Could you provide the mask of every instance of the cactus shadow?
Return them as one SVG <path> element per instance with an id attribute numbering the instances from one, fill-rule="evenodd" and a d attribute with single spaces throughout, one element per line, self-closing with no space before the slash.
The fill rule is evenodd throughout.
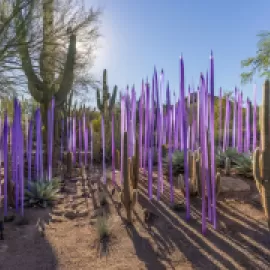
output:
<path id="1" fill-rule="evenodd" d="M 130 225 L 126 227 L 127 233 L 131 240 L 132 240 L 135 250 L 136 254 L 140 260 L 144 262 L 146 266 L 146 268 L 150 270 L 155 269 L 160 270 L 167 269 L 158 257 L 151 244 L 148 238 L 141 235 L 140 234 L 137 230 L 134 225 Z"/>
<path id="2" fill-rule="evenodd" d="M 119 203 L 114 197 L 110 191 L 107 185 L 104 185 L 104 189 L 105 189 L 116 211 L 122 222 L 122 223 L 126 225 L 124 227 L 127 233 L 133 244 L 136 254 L 140 260 L 144 262 L 147 269 L 152 270 L 152 269 L 159 270 L 165 270 L 166 268 L 158 257 L 151 244 L 148 238 L 141 235 L 133 224 L 127 224 L 126 222 L 126 218 L 122 215 L 121 208 L 120 206 L 119 208 Z M 133 216 L 137 217 L 137 215 L 135 211 Z"/>
<path id="3" fill-rule="evenodd" d="M 225 216 L 218 208 L 218 219 L 230 228 L 220 229 L 216 231 L 212 229 L 211 225 L 208 225 L 208 230 L 205 236 L 201 234 L 201 207 L 200 200 L 194 199 L 192 202 L 192 215 L 190 220 L 186 222 L 185 213 L 175 213 L 167 206 L 168 198 L 161 197 L 159 201 L 155 199 L 149 201 L 144 183 L 140 187 L 139 203 L 144 207 L 151 209 L 160 216 L 161 220 L 159 225 L 154 225 L 159 235 L 163 237 L 165 242 L 170 241 L 176 246 L 178 250 L 195 268 L 206 269 L 226 268 L 229 269 L 239 269 L 243 267 L 247 269 L 259 269 L 270 267 L 270 246 L 265 239 L 269 238 L 265 228 L 263 231 L 259 226 L 254 223 L 250 224 L 249 220 L 242 217 L 242 222 L 239 222 L 234 215 L 227 210 Z M 156 187 L 154 186 L 153 191 L 156 192 Z"/>

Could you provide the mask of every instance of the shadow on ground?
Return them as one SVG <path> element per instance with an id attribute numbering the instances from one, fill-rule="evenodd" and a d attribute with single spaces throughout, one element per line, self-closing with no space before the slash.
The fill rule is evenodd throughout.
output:
<path id="1" fill-rule="evenodd" d="M 199 199 L 193 199 L 191 203 L 191 219 L 186 221 L 186 212 L 176 213 L 169 208 L 169 188 L 166 184 L 164 193 L 159 201 L 155 199 L 149 200 L 148 195 L 147 186 L 142 184 L 140 186 L 139 204 L 144 208 L 146 208 L 158 215 L 159 219 L 153 226 L 151 235 L 159 249 L 158 256 L 163 260 L 171 261 L 172 269 L 182 262 L 172 261 L 172 253 L 179 253 L 177 257 L 181 257 L 181 253 L 196 269 L 270 269 L 270 235 L 265 222 L 251 217 L 252 215 L 259 216 L 263 219 L 263 214 L 258 210 L 247 204 L 244 212 L 238 210 L 240 202 L 228 203 L 220 201 L 217 206 L 218 222 L 218 230 L 214 230 L 209 223 L 207 232 L 204 237 L 201 232 L 201 205 Z M 157 191 L 154 185 L 152 193 L 157 194 Z M 176 197 L 176 201 L 180 201 L 182 197 Z"/>
<path id="2" fill-rule="evenodd" d="M 43 235 L 42 230 L 44 224 L 48 223 L 50 210 L 48 209 L 36 209 L 30 208 L 25 210 L 25 218 L 30 222 L 26 225 L 17 225 L 15 221 L 9 223 L 5 223 L 4 240 L 0 241 L 0 269 L 7 270 L 13 270 L 46 269 L 54 270 L 58 269 L 58 262 L 55 254 L 50 244 L 47 240 L 45 235 Z"/>

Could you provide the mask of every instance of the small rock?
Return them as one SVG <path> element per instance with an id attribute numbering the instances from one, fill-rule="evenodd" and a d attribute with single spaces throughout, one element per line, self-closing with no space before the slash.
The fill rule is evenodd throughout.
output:
<path id="1" fill-rule="evenodd" d="M 64 211 L 62 210 L 56 210 L 56 209 L 52 211 L 52 214 L 55 216 L 63 216 L 64 215 Z"/>
<path id="2" fill-rule="evenodd" d="M 60 216 L 52 216 L 51 218 L 51 222 L 55 223 L 59 222 L 63 222 L 65 220 L 64 217 Z"/>
<path id="3" fill-rule="evenodd" d="M 70 211 L 66 211 L 64 215 L 65 217 L 72 220 L 76 218 L 77 216 L 76 212 L 75 212 L 71 210 Z"/>
<path id="4" fill-rule="evenodd" d="M 76 213 L 77 217 L 79 217 L 79 218 L 88 216 L 88 211 L 86 210 L 79 212 Z"/>

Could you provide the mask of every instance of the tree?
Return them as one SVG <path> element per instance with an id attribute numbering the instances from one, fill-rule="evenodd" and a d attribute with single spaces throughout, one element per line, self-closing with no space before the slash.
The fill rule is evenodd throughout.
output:
<path id="1" fill-rule="evenodd" d="M 97 24 L 100 14 L 100 10 L 94 11 L 93 9 L 83 10 L 83 6 L 75 0 L 66 1 L 62 0 L 43 0 L 38 2 L 35 1 L 34 7 L 31 11 L 31 19 L 29 23 L 24 16 L 25 12 L 21 11 L 17 17 L 16 31 L 17 39 L 19 42 L 18 50 L 24 74 L 27 78 L 29 92 L 34 99 L 42 105 L 44 122 L 46 127 L 46 120 L 45 113 L 52 98 L 54 95 L 57 108 L 62 108 L 75 85 L 82 81 L 81 75 L 89 65 L 95 41 L 99 37 Z M 21 21 L 23 25 L 23 31 L 18 32 L 18 25 Z M 79 46 L 79 51 L 75 48 Z M 88 43 L 85 42 L 88 38 Z"/>
<path id="2" fill-rule="evenodd" d="M 6 96 L 13 96 L 18 90 L 22 90 L 22 81 L 18 72 L 21 68 L 19 61 L 18 62 L 16 47 L 18 45 L 16 39 L 16 35 L 14 27 L 15 20 L 21 10 L 25 9 L 27 6 L 30 11 L 33 0 L 10 1 L 0 0 L 0 89 L 0 97 L 2 98 Z M 18 32 L 22 31 L 21 30 L 21 24 L 22 23 L 18 22 Z M 25 18 L 27 22 L 29 14 L 25 13 Z"/>
<path id="3" fill-rule="evenodd" d="M 250 57 L 242 61 L 241 60 L 241 64 L 242 68 L 250 68 L 250 71 L 246 72 L 243 72 L 241 75 L 242 83 L 246 83 L 251 82 L 255 74 L 258 73 L 260 77 L 264 77 L 268 79 L 270 79 L 270 33 L 269 31 L 265 31 L 258 34 L 259 40 L 257 46 L 258 48 L 255 56 L 254 57 Z"/>

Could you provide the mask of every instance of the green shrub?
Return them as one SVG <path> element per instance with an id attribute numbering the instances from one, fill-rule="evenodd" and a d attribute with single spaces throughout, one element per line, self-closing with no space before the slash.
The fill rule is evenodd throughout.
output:
<path id="1" fill-rule="evenodd" d="M 55 178 L 50 181 L 46 180 L 42 181 L 28 181 L 27 186 L 25 189 L 25 205 L 28 206 L 32 207 L 36 206 L 46 208 L 46 207 L 51 205 L 55 200 L 57 200 L 60 187 L 61 184 L 59 178 Z"/>

